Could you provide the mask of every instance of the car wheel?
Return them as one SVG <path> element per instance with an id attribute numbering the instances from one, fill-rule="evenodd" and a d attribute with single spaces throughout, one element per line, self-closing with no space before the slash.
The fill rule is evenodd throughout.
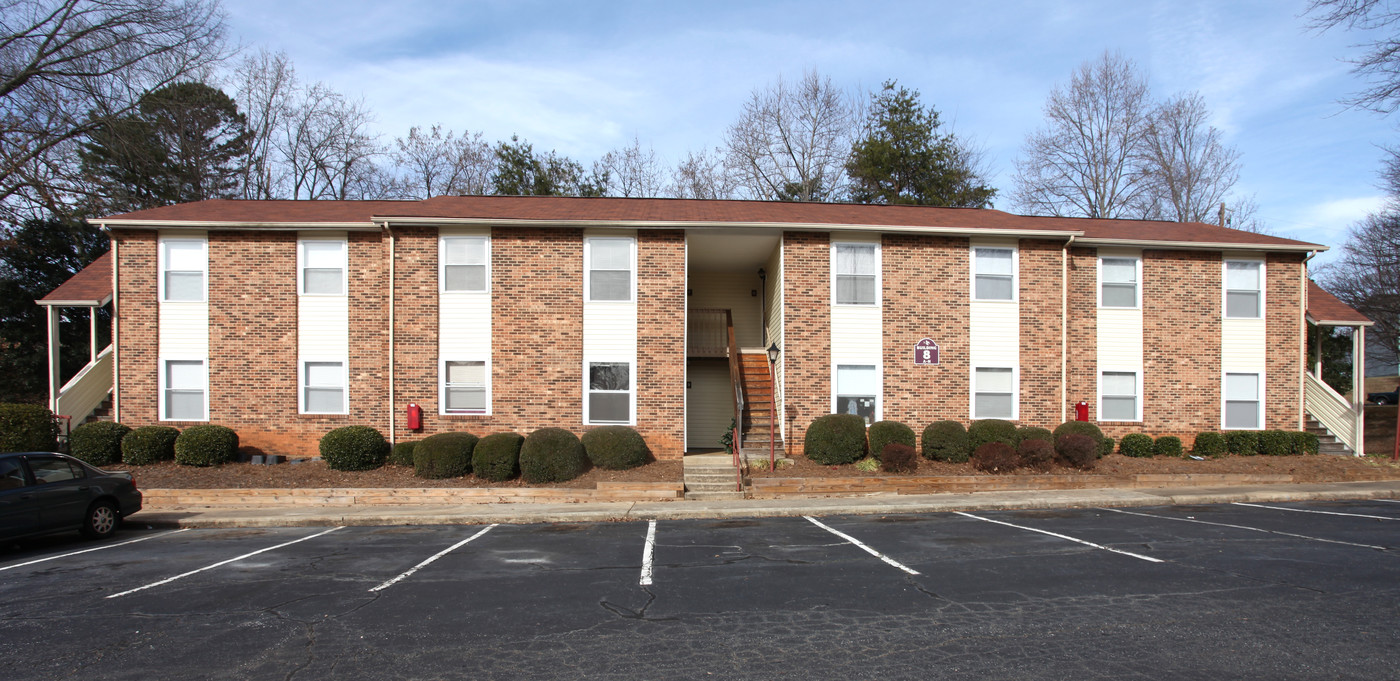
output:
<path id="1" fill-rule="evenodd" d="M 82 534 L 88 538 L 99 539 L 109 537 L 116 531 L 119 520 L 119 514 L 116 507 L 109 501 L 98 501 L 88 508 L 82 529 Z"/>
<path id="2" fill-rule="evenodd" d="M 1388 400 L 1383 397 L 1379 397 L 1374 400 L 1375 404 L 1380 405 L 1378 406 L 1383 406 L 1388 404 Z"/>

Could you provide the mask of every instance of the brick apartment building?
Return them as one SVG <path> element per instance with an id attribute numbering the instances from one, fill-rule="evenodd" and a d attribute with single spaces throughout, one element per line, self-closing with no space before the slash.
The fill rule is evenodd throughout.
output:
<path id="1" fill-rule="evenodd" d="M 738 409 L 743 438 L 766 449 L 770 403 L 779 417 L 772 430 L 795 453 L 811 420 L 834 411 L 901 421 L 918 430 L 935 420 L 998 418 L 1047 428 L 1073 418 L 1080 400 L 1105 432 L 1192 435 L 1209 429 L 1301 429 L 1305 410 L 1307 258 L 1324 246 L 1201 224 L 1015 216 L 997 210 L 699 200 L 529 197 L 440 197 L 422 201 L 210 201 L 159 208 L 97 220 L 112 235 L 109 294 L 117 319 L 110 361 L 112 416 L 129 425 L 218 423 L 237 429 L 244 444 L 279 454 L 310 455 L 324 432 L 350 423 L 373 426 L 397 440 L 457 429 L 483 434 L 557 426 L 580 432 L 600 424 L 634 424 L 660 459 L 717 446 Z M 42 304 L 84 304 L 57 290 Z M 408 429 L 410 404 L 421 409 L 421 428 Z M 777 354 L 771 384 L 765 350 Z"/>

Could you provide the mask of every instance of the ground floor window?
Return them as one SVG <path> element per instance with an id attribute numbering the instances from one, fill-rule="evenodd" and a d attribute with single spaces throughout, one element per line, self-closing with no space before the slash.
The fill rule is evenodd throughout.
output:
<path id="1" fill-rule="evenodd" d="M 973 419 L 1015 419 L 1015 392 L 1014 372 L 1012 368 L 980 367 L 974 370 Z"/>
<path id="2" fill-rule="evenodd" d="M 876 420 L 878 387 L 877 367 L 872 365 L 838 365 L 836 375 L 836 398 L 835 413 L 844 414 L 854 414 L 862 417 L 868 426 Z"/>
<path id="3" fill-rule="evenodd" d="M 203 360 L 166 360 L 163 372 L 164 393 L 162 403 L 164 413 L 163 420 L 174 421 L 202 421 L 207 419 L 206 406 L 207 371 Z"/>
<path id="4" fill-rule="evenodd" d="M 631 379 L 630 362 L 588 362 L 586 410 L 585 419 L 587 423 L 628 423 L 631 419 Z"/>
<path id="5" fill-rule="evenodd" d="M 1261 427 L 1259 391 L 1260 383 L 1260 375 L 1255 373 L 1226 373 L 1224 387 L 1225 408 L 1224 417 L 1224 427 L 1228 429 L 1257 429 Z"/>
<path id="6" fill-rule="evenodd" d="M 302 372 L 302 412 L 310 414 L 343 414 L 347 412 L 345 396 L 346 390 L 345 362 L 335 361 L 304 361 Z"/>
<path id="7" fill-rule="evenodd" d="M 487 409 L 487 366 L 485 361 L 444 361 L 443 388 L 444 410 L 447 413 L 485 413 Z"/>
<path id="8" fill-rule="evenodd" d="M 1120 372 L 1104 371 L 1101 376 L 1099 421 L 1140 421 L 1138 411 L 1138 381 L 1136 372 Z"/>

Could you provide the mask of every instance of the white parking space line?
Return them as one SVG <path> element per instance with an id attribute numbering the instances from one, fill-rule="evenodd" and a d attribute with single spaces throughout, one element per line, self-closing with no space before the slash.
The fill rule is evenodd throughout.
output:
<path id="1" fill-rule="evenodd" d="M 657 520 L 650 520 L 644 546 L 643 563 L 639 582 L 641 586 L 650 586 L 653 582 L 653 555 L 655 543 L 655 539 Z"/>
<path id="2" fill-rule="evenodd" d="M 0 571 L 3 571 L 67 557 L 128 545 L 174 534 L 188 531 L 190 528 L 176 530 L 116 543 L 62 554 L 34 560 L 4 567 L 0 567 Z"/>
<path id="3" fill-rule="evenodd" d="M 1192 518 L 1182 518 L 1127 511 L 1109 508 L 1100 508 L 1099 510 L 1149 518 L 1169 520 L 1208 525 L 1247 530 L 1315 541 L 1353 546 L 1379 550 L 1387 550 L 1387 547 L 1355 543 L 1265 529 L 1219 522 L 1204 521 Z"/>
<path id="4" fill-rule="evenodd" d="M 959 515 L 987 522 L 1048 535 L 1107 551 L 1136 558 L 1142 560 L 1155 563 L 1166 562 L 1161 559 L 1112 548 L 1077 538 L 1041 529 L 1014 524 L 982 517 L 963 512 L 954 512 Z"/>
<path id="5" fill-rule="evenodd" d="M 1388 499 L 1373 499 L 1370 501 L 1378 501 L 1388 503 L 1395 503 L 1400 504 L 1400 500 Z"/>
<path id="6" fill-rule="evenodd" d="M 319 537 L 344 527 L 335 527 L 312 535 L 255 551 L 233 558 L 222 561 L 194 570 L 129 590 L 107 596 L 108 600 L 173 582 L 180 579 L 257 555 Z"/>
<path id="7" fill-rule="evenodd" d="M 1392 521 L 1396 520 L 1400 520 L 1400 518 L 1362 514 L 1326 511 L 1307 509 L 1299 509 L 1248 503 L 1240 502 L 1233 502 L 1233 505 L 1276 510 L 1320 514 L 1363 518 Z"/>
<path id="8" fill-rule="evenodd" d="M 920 573 L 884 555 L 849 535 L 834 529 L 809 516 L 802 516 L 814 524 L 841 538 L 874 556 L 886 563 L 911 575 L 918 576 Z"/>
<path id="9" fill-rule="evenodd" d="M 442 557 L 468 543 L 478 538 L 497 526 L 497 524 L 491 524 L 473 535 L 433 555 L 401 574 L 369 590 L 371 592 L 377 592 L 385 589 L 403 580 Z"/>

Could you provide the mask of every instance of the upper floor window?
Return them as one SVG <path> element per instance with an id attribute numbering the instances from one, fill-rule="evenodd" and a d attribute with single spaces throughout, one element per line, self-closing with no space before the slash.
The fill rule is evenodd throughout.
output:
<path id="1" fill-rule="evenodd" d="M 873 244 L 855 243 L 838 243 L 834 244 L 835 302 L 842 305 L 873 305 L 877 303 L 877 275 L 879 268 L 877 246 Z"/>
<path id="2" fill-rule="evenodd" d="M 585 243 L 586 283 L 586 300 L 593 302 L 625 302 L 633 300 L 632 293 L 634 262 L 633 255 L 634 239 L 625 238 L 588 238 Z"/>
<path id="3" fill-rule="evenodd" d="M 489 238 L 482 236 L 454 236 L 442 238 L 440 244 L 441 274 L 442 292 L 486 292 L 488 284 Z"/>
<path id="4" fill-rule="evenodd" d="M 1225 265 L 1225 317 L 1230 318 L 1262 318 L 1262 295 L 1263 263 L 1259 261 L 1248 261 L 1226 260 Z"/>
<path id="5" fill-rule="evenodd" d="M 344 295 L 345 291 L 347 242 L 343 240 L 302 240 L 300 244 L 301 293 L 308 295 Z"/>
<path id="6" fill-rule="evenodd" d="M 1015 300 L 1015 288 L 1014 284 L 1015 272 L 1015 248 L 988 248 L 978 247 L 974 249 L 974 300 Z"/>
<path id="7" fill-rule="evenodd" d="M 1100 306 L 1107 307 L 1135 308 L 1139 305 L 1138 265 L 1140 261 L 1136 258 L 1104 257 L 1100 259 L 1100 275 L 1101 283 Z"/>
<path id="8" fill-rule="evenodd" d="M 168 302 L 200 302 L 205 300 L 205 275 L 207 267 L 206 241 L 202 239 L 169 239 L 161 241 L 161 276 L 162 300 Z"/>

